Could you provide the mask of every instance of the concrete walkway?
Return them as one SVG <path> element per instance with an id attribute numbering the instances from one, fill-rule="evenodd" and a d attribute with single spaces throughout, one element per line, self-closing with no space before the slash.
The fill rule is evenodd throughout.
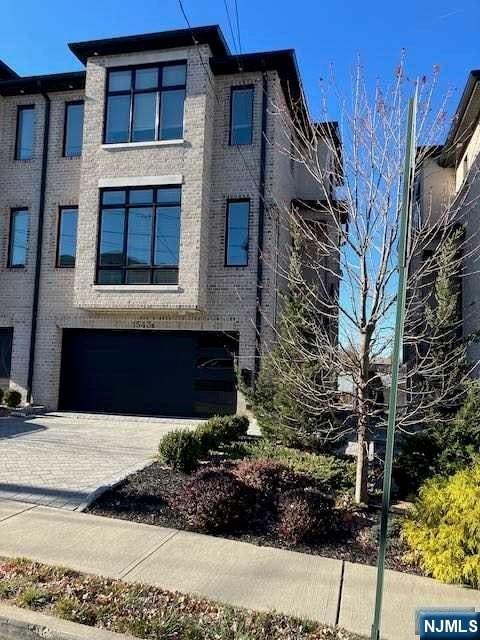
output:
<path id="1" fill-rule="evenodd" d="M 356 633 L 369 635 L 374 596 L 375 568 L 326 558 L 254 545 L 192 533 L 101 517 L 55 508 L 5 500 L 0 502 L 0 556 L 13 557 L 21 556 L 46 563 L 59 565 L 95 574 L 155 585 L 171 590 L 193 593 L 230 604 L 260 610 L 273 610 L 322 622 L 331 625 L 337 624 Z M 382 637 L 391 640 L 411 640 L 414 636 L 414 611 L 417 606 L 480 606 L 480 591 L 445 585 L 429 579 L 387 571 L 386 579 Z"/>

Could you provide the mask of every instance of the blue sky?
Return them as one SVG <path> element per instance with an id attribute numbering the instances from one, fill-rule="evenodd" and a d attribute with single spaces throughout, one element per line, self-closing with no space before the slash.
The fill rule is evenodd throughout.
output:
<path id="1" fill-rule="evenodd" d="M 370 78 L 379 77 L 386 81 L 390 80 L 402 47 L 407 51 L 407 67 L 412 76 L 430 73 L 433 65 L 440 64 L 442 89 L 453 87 L 461 92 L 469 70 L 480 67 L 480 0 L 404 0 L 398 2 L 346 0 L 238 0 L 242 43 L 244 52 L 292 47 L 296 49 L 305 87 L 313 113 L 319 110 L 319 79 L 327 73 L 330 63 L 334 62 L 340 82 L 347 82 L 353 62 L 360 53 Z M 67 71 L 82 68 L 67 47 L 67 42 L 185 27 L 185 23 L 176 0 L 1 0 L 0 57 L 22 75 Z M 220 23 L 227 38 L 231 42 L 224 1 L 229 4 L 233 15 L 234 0 L 182 0 L 192 25 Z M 452 106 L 458 101 L 458 95 L 453 99 Z"/>

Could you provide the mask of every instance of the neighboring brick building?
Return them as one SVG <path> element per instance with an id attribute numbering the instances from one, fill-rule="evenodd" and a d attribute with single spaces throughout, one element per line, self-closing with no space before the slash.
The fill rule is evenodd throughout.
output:
<path id="1" fill-rule="evenodd" d="M 423 163 L 418 175 L 416 187 L 416 200 L 420 216 L 429 216 L 434 222 L 450 206 L 465 231 L 465 241 L 462 247 L 464 256 L 463 265 L 464 273 L 461 279 L 461 313 L 463 336 L 468 337 L 480 330 L 480 241 L 479 228 L 480 206 L 480 70 L 475 70 L 470 73 L 445 144 L 431 148 L 429 156 Z M 476 369 L 476 376 L 480 375 L 480 340 L 468 343 L 467 354 L 470 362 Z M 431 251 L 436 250 L 433 240 Z M 427 258 L 427 256 L 418 256 L 419 260 Z"/>
<path id="2" fill-rule="evenodd" d="M 293 200 L 323 198 L 278 147 L 288 134 L 271 103 L 308 118 L 293 50 L 231 56 L 219 28 L 215 26 L 72 44 L 68 46 L 86 66 L 85 72 L 21 78 L 0 62 L 0 382 L 21 391 L 24 398 L 49 408 L 171 415 L 197 415 L 236 410 L 234 356 L 238 352 L 238 366 L 247 380 L 253 376 L 263 344 L 272 338 L 277 309 L 278 276 L 274 266 L 288 242 L 278 213 Z M 325 163 L 333 162 L 323 149 Z"/>

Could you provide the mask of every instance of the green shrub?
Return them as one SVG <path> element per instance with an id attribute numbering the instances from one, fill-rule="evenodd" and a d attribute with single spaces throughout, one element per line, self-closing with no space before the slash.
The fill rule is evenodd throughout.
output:
<path id="1" fill-rule="evenodd" d="M 405 436 L 399 454 L 396 458 L 394 468 L 394 479 L 399 488 L 401 495 L 405 496 L 416 492 L 421 484 L 427 479 L 435 475 L 450 475 L 462 468 L 471 464 L 480 450 L 480 381 L 474 381 L 469 384 L 463 405 L 453 419 L 443 420 L 432 420 L 425 429 L 417 433 Z"/>
<path id="2" fill-rule="evenodd" d="M 5 393 L 5 403 L 8 407 L 13 408 L 15 408 L 20 404 L 21 400 L 21 393 L 15 390 L 10 390 Z"/>
<path id="3" fill-rule="evenodd" d="M 210 419 L 206 422 L 198 426 L 195 432 L 199 440 L 203 454 L 224 444 L 228 444 L 247 434 L 249 425 L 249 419 L 245 416 L 230 415 L 226 416 L 216 416 Z"/>
<path id="4" fill-rule="evenodd" d="M 295 472 L 309 476 L 324 486 L 326 492 L 334 491 L 336 492 L 347 491 L 353 487 L 355 472 L 354 463 L 342 459 L 331 455 L 310 453 L 289 447 L 279 446 L 262 439 L 256 443 L 245 446 L 245 455 L 252 458 L 266 458 L 280 462 Z"/>
<path id="5" fill-rule="evenodd" d="M 189 473 L 195 469 L 198 465 L 200 453 L 200 446 L 199 441 L 194 432 L 184 429 L 178 429 L 165 435 L 160 442 L 159 447 L 160 460 L 170 467 L 174 469 Z"/>
<path id="6" fill-rule="evenodd" d="M 406 541 L 423 570 L 429 575 L 444 582 L 469 584 L 476 588 L 480 587 L 480 460 L 473 465 L 466 468 L 449 477 L 438 476 L 427 481 L 421 489 L 413 513 L 404 521 L 403 532 Z"/>
<path id="7" fill-rule="evenodd" d="M 173 506 L 185 519 L 190 526 L 209 532 L 226 531 L 234 529 L 245 519 L 250 506 L 254 501 L 253 493 L 231 473 L 222 469 L 205 469 L 197 472 L 191 479 L 180 491 L 173 502 Z"/>

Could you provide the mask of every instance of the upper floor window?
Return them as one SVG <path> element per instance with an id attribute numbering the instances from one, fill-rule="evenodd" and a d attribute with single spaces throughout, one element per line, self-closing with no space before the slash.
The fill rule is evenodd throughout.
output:
<path id="1" fill-rule="evenodd" d="M 228 200 L 227 205 L 226 234 L 225 247 L 225 266 L 248 266 L 249 227 L 250 205 L 250 200 L 246 199 L 240 199 L 238 200 Z"/>
<path id="2" fill-rule="evenodd" d="M 35 120 L 35 105 L 19 105 L 17 113 L 16 143 L 15 150 L 15 160 L 30 160 L 33 156 Z"/>
<path id="3" fill-rule="evenodd" d="M 82 147 L 84 111 L 84 101 L 65 102 L 64 140 L 63 147 L 63 155 L 69 157 L 81 156 Z"/>
<path id="4" fill-rule="evenodd" d="M 230 145 L 243 145 L 252 143 L 253 121 L 253 104 L 254 88 L 250 86 L 239 86 L 231 88 L 230 121 Z"/>
<path id="5" fill-rule="evenodd" d="M 28 235 L 29 214 L 28 209 L 24 208 L 11 209 L 10 222 L 10 231 L 8 253 L 8 267 L 15 268 L 21 268 L 26 266 L 27 255 Z"/>
<path id="6" fill-rule="evenodd" d="M 186 79 L 186 64 L 182 62 L 143 67 L 133 69 L 109 70 L 107 78 L 107 92 L 106 121 L 104 143 L 140 142 L 147 141 L 181 139 L 183 135 L 183 125 Z"/>
<path id="7" fill-rule="evenodd" d="M 178 284 L 181 188 L 174 186 L 160 187 L 117 189 L 110 188 L 102 190 L 101 197 L 99 248 L 97 262 L 97 284 Z"/>
<path id="8" fill-rule="evenodd" d="M 78 207 L 61 207 L 59 213 L 58 237 L 57 250 L 56 267 L 71 268 L 75 266 L 76 255 L 77 229 Z"/>

